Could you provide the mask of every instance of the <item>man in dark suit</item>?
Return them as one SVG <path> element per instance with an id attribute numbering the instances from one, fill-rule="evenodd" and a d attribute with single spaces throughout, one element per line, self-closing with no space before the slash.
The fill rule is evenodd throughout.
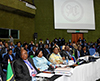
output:
<path id="1" fill-rule="evenodd" d="M 35 56 L 36 48 L 37 47 L 33 46 L 32 51 L 29 52 L 29 57 L 32 56 L 34 57 Z"/>
<path id="2" fill-rule="evenodd" d="M 49 45 L 50 42 L 48 38 L 47 38 L 45 42 L 45 43 Z"/>
<path id="3" fill-rule="evenodd" d="M 14 62 L 14 66 L 15 76 L 16 81 L 31 81 L 32 80 L 32 76 L 33 77 L 39 72 L 35 67 L 33 61 L 30 57 L 28 59 L 28 55 L 26 50 L 22 50 L 21 53 L 21 58 L 20 58 Z"/>
<path id="4" fill-rule="evenodd" d="M 48 48 L 48 44 L 46 44 L 44 49 L 43 50 L 43 56 L 48 59 L 51 54 L 51 50 Z"/>
<path id="5" fill-rule="evenodd" d="M 8 43 L 5 43 L 5 46 L 1 49 L 0 53 L 2 56 L 3 53 L 7 53 L 7 51 L 9 48 Z"/>
<path id="6" fill-rule="evenodd" d="M 65 49 L 60 52 L 61 56 L 62 56 L 63 60 L 68 59 L 66 58 L 67 56 L 69 60 L 71 60 L 72 54 L 70 50 L 69 46 L 65 46 Z"/>
<path id="7" fill-rule="evenodd" d="M 79 45 L 77 50 L 75 50 L 75 57 L 77 60 L 80 56 L 81 58 L 81 55 L 82 47 L 80 46 Z"/>
<path id="8" fill-rule="evenodd" d="M 89 51 L 86 49 L 86 46 L 83 46 L 83 50 L 81 52 L 82 57 L 83 56 L 90 55 Z"/>
<path id="9" fill-rule="evenodd" d="M 31 50 L 31 47 L 35 46 L 34 45 L 33 41 L 32 40 L 30 44 L 29 42 L 28 49 Z"/>
<path id="10" fill-rule="evenodd" d="M 43 50 L 44 49 L 44 45 L 41 41 L 38 47 L 39 47 L 39 49 Z"/>
<path id="11" fill-rule="evenodd" d="M 15 60 L 15 59 L 14 55 L 12 53 L 12 49 L 9 49 L 8 52 L 4 57 L 2 62 L 3 64 L 3 69 L 7 69 L 8 61 L 9 58 L 11 63 Z"/>
<path id="12" fill-rule="evenodd" d="M 61 38 L 59 36 L 58 43 L 59 48 L 62 44 Z"/>
<path id="13" fill-rule="evenodd" d="M 17 46 L 14 51 L 15 53 L 16 51 L 16 59 L 20 58 L 20 54 L 21 48 L 21 43 L 19 42 L 18 41 Z"/>
<path id="14" fill-rule="evenodd" d="M 62 45 L 65 45 L 65 39 L 63 37 L 62 39 L 61 42 L 62 40 Z"/>
<path id="15" fill-rule="evenodd" d="M 3 53 L 7 53 L 8 48 L 9 50 L 8 43 L 5 43 L 5 46 L 1 49 L 0 54 L 0 63 L 1 63 L 3 59 L 2 60 L 2 55 Z"/>
<path id="16" fill-rule="evenodd" d="M 97 44 L 100 43 L 100 38 L 97 39 Z"/>

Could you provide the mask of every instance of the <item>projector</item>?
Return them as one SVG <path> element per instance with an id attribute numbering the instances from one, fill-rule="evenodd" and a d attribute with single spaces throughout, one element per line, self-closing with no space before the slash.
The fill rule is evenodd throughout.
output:
<path id="1" fill-rule="evenodd" d="M 28 3 L 26 3 L 27 8 L 28 7 L 36 10 L 36 7 L 35 6 Z"/>

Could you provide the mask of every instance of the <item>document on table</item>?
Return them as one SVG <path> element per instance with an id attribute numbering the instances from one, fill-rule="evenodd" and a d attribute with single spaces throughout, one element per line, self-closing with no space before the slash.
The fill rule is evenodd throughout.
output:
<path id="1" fill-rule="evenodd" d="M 73 73 L 73 68 L 59 68 L 55 69 L 55 74 L 58 75 L 64 75 L 71 76 Z"/>
<path id="2" fill-rule="evenodd" d="M 41 77 L 45 77 L 50 78 L 55 74 L 44 73 L 40 73 L 35 76 Z"/>

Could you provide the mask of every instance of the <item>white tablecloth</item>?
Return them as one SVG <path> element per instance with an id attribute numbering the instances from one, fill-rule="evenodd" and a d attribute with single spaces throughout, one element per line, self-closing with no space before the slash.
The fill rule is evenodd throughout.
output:
<path id="1" fill-rule="evenodd" d="M 100 78 L 100 59 L 99 59 L 97 60 L 95 61 L 97 62 L 92 62 L 85 64 L 75 67 L 73 71 L 73 75 L 70 77 L 64 75 L 55 80 L 56 81 L 95 81 Z"/>

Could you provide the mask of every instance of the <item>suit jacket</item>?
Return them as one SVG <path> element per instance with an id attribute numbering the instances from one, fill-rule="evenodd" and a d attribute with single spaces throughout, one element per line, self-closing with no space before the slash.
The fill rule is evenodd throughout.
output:
<path id="1" fill-rule="evenodd" d="M 50 44 L 48 43 L 51 41 L 47 40 L 45 42 L 46 44 Z"/>
<path id="2" fill-rule="evenodd" d="M 31 47 L 35 46 L 32 44 L 31 43 L 28 47 L 29 50 L 31 50 Z"/>
<path id="3" fill-rule="evenodd" d="M 85 54 L 84 52 L 83 49 L 81 52 L 82 56 L 90 55 L 89 51 L 87 49 Z"/>
<path id="4" fill-rule="evenodd" d="M 44 44 L 40 44 L 38 45 L 39 49 L 43 50 L 44 46 Z"/>
<path id="5" fill-rule="evenodd" d="M 65 57 L 65 60 L 68 55 L 68 59 L 71 60 L 71 58 L 65 50 L 62 50 L 60 53 L 62 57 Z"/>
<path id="6" fill-rule="evenodd" d="M 44 47 L 43 51 L 43 55 L 45 58 L 49 58 L 46 56 L 50 55 L 51 54 L 51 50 L 49 49 L 48 49 L 50 53 L 50 54 L 48 52 Z"/>
<path id="7" fill-rule="evenodd" d="M 8 53 L 4 56 L 2 63 L 3 63 L 3 69 L 7 69 L 8 61 L 9 58 L 10 60 L 11 62 L 11 60 Z M 13 59 L 14 61 L 15 59 L 15 58 L 13 54 L 11 55 Z"/>
<path id="8" fill-rule="evenodd" d="M 1 56 L 3 53 L 6 53 L 6 47 L 3 47 L 0 52 Z"/>
<path id="9" fill-rule="evenodd" d="M 78 59 L 78 50 L 75 50 L 75 58 Z M 81 55 L 81 50 L 79 52 L 80 54 L 80 58 L 82 54 Z"/>
<path id="10" fill-rule="evenodd" d="M 15 61 L 13 67 L 14 65 L 15 77 L 16 81 L 31 81 L 31 76 L 30 76 L 28 68 L 24 61 L 20 58 L 19 59 Z M 33 61 L 29 56 L 28 60 L 33 66 L 38 73 L 39 73 L 39 72 L 34 65 Z"/>
<path id="11" fill-rule="evenodd" d="M 5 53 L 6 53 L 6 49 L 7 48 L 3 47 L 0 52 L 0 63 L 1 63 L 3 59 L 2 58 L 2 54 Z"/>
<path id="12" fill-rule="evenodd" d="M 21 58 L 20 56 L 20 52 L 21 48 L 16 47 L 14 51 L 15 53 L 16 51 L 16 59 Z"/>

